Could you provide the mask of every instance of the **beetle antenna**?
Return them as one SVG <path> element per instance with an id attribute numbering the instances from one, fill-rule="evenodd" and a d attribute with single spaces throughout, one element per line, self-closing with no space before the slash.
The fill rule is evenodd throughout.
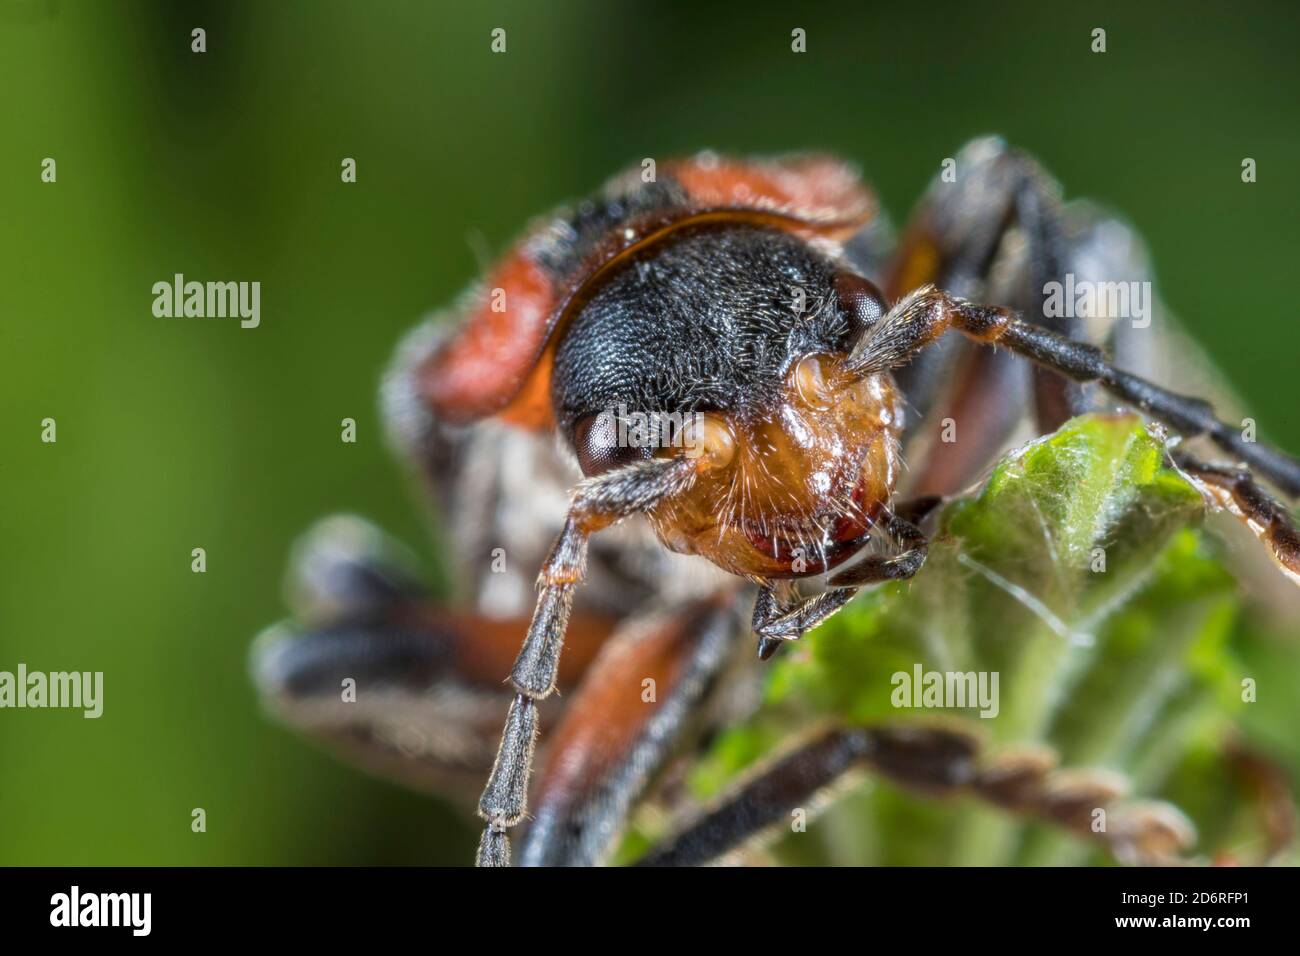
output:
<path id="1" fill-rule="evenodd" d="M 687 490 L 694 481 L 697 462 L 681 457 L 641 461 L 580 482 L 575 488 L 566 522 L 539 573 L 537 603 L 530 626 L 509 678 L 516 695 L 510 707 L 493 769 L 479 803 L 478 813 L 487 823 L 476 858 L 479 866 L 504 866 L 510 863 L 509 831 L 526 813 L 528 780 L 538 731 L 537 703 L 554 691 L 561 651 L 576 587 L 584 580 L 589 535 L 631 515 L 649 510 L 666 498 Z"/>

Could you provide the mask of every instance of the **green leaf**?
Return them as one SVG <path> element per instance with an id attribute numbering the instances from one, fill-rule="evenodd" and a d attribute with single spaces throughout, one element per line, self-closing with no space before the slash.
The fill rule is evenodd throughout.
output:
<path id="1" fill-rule="evenodd" d="M 862 724 L 935 718 L 935 709 L 898 706 L 901 685 L 918 672 L 972 672 L 998 675 L 996 716 L 980 717 L 977 703 L 939 713 L 968 721 L 993 748 L 1031 744 L 1050 746 L 1067 762 L 1126 772 L 1141 795 L 1151 795 L 1186 757 L 1225 731 L 1238 701 L 1239 668 L 1230 653 L 1238 618 L 1235 583 L 1210 553 L 1197 530 L 1206 509 L 1198 491 L 1164 463 L 1164 448 L 1135 415 L 1083 416 L 1002 459 L 976 494 L 948 502 L 939 517 L 928 560 L 915 579 L 867 593 L 775 661 L 766 678 L 764 705 L 748 724 L 731 728 L 692 774 L 695 796 L 713 794 L 804 726 L 829 719 Z M 911 803 L 919 798 L 875 782 L 838 804 L 827 827 L 841 836 L 827 845 L 826 861 L 855 863 L 917 861 L 953 863 L 1078 862 L 1080 847 L 1062 836 L 965 799 L 920 812 Z M 855 846 L 858 857 L 837 854 L 836 847 Z"/>

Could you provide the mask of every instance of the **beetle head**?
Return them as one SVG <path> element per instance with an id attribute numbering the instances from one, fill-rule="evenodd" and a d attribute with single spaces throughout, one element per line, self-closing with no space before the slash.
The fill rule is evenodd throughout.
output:
<path id="1" fill-rule="evenodd" d="M 686 453 L 697 455 L 697 478 L 689 491 L 665 501 L 648 514 L 662 541 L 674 551 L 700 554 L 726 570 L 758 580 L 819 574 L 861 549 L 880 510 L 892 492 L 897 472 L 897 434 L 902 407 L 892 382 L 885 375 L 856 380 L 840 373 L 841 357 L 827 354 L 806 355 L 791 367 L 785 393 L 766 416 L 756 417 L 706 411 L 687 424 Z M 661 449 L 657 454 L 676 454 L 674 449 Z"/>
<path id="2" fill-rule="evenodd" d="M 560 343 L 555 357 L 554 400 L 558 418 L 585 475 L 591 476 L 645 457 L 682 456 L 696 460 L 696 479 L 690 489 L 661 502 L 647 514 L 662 541 L 673 550 L 700 554 L 728 571 L 758 580 L 819 574 L 859 550 L 896 480 L 901 401 L 888 374 L 852 375 L 844 367 L 854 344 L 887 310 L 874 285 L 849 271 L 827 251 L 789 233 L 747 227 L 689 233 L 627 264 L 596 290 Z"/>

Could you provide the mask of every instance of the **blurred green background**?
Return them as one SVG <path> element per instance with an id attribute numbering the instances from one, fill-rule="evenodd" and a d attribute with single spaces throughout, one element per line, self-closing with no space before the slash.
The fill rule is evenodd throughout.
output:
<path id="1" fill-rule="evenodd" d="M 341 509 L 369 516 L 434 559 L 418 510 L 383 444 L 375 407 L 376 381 L 398 337 L 424 312 L 451 300 L 528 219 L 634 161 L 711 147 L 744 153 L 829 148 L 861 164 L 898 222 L 945 158 L 972 136 L 995 131 L 1038 155 L 1074 196 L 1090 196 L 1123 211 L 1150 242 L 1164 298 L 1211 351 L 1272 439 L 1300 449 L 1296 373 L 1300 334 L 1292 293 L 1300 190 L 1296 5 L 1095 4 L 1087 11 L 1041 4 L 861 4 L 766 11 L 761 5 L 547 3 L 127 2 L 0 1 L 0 530 L 0 668 L 104 670 L 105 715 L 95 722 L 69 711 L 0 711 L 0 864 L 466 863 L 477 836 L 454 809 L 353 772 L 263 718 L 244 671 L 252 635 L 284 614 L 279 587 L 288 545 L 315 518 Z M 196 279 L 261 281 L 262 327 L 243 331 L 234 320 L 155 319 L 150 286 L 179 272 Z M 340 418 L 359 421 L 357 445 L 339 442 Z M 490 54 L 489 32 L 507 28 L 508 53 Z M 57 418 L 58 444 L 40 443 L 40 421 Z M 190 550 L 207 548 L 208 573 L 190 573 Z M 340 160 L 357 158 L 357 184 L 340 183 Z M 1108 30 L 1108 53 L 1089 52 L 1093 27 Z M 190 53 L 190 30 L 206 28 L 208 53 Z M 808 53 L 790 53 L 791 28 L 807 30 Z M 1257 159 L 1259 182 L 1241 184 L 1240 161 Z M 57 159 L 58 183 L 40 182 L 42 158 Z M 207 809 L 207 833 L 190 832 L 191 808 Z"/>

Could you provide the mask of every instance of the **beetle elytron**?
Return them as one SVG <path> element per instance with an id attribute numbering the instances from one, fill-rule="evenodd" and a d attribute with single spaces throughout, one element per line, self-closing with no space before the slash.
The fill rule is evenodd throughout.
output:
<path id="1" fill-rule="evenodd" d="M 1024 154 L 986 138 L 959 153 L 956 182 L 936 181 L 896 245 L 871 195 L 848 166 L 820 155 L 743 162 L 707 153 L 614 178 L 599 195 L 537 224 L 457 309 L 458 322 L 435 317 L 403 343 L 383 393 L 394 442 L 425 478 L 458 560 L 457 602 L 435 603 L 381 549 L 376 532 L 352 519 L 332 519 L 306 540 L 295 563 L 299 624 L 259 644 L 255 666 L 263 688 L 289 718 L 331 738 L 365 762 L 441 789 L 466 791 L 487 775 L 478 811 L 486 822 L 478 863 L 511 863 L 509 829 L 531 815 L 515 860 L 528 865 L 599 862 L 652 777 L 717 697 L 740 636 L 752 627 L 762 659 L 836 612 L 864 585 L 914 576 L 927 556 L 921 522 L 938 497 L 961 490 L 991 461 L 1029 410 L 1040 434 L 1083 411 L 1118 401 L 1188 437 L 1208 439 L 1246 468 L 1203 464 L 1180 447 L 1171 454 L 1203 491 L 1249 523 L 1287 574 L 1300 581 L 1300 541 L 1286 511 L 1259 489 L 1251 470 L 1293 497 L 1300 493 L 1300 464 L 1218 420 L 1206 402 L 1176 394 L 1113 365 L 1086 339 L 1100 332 L 1083 319 L 1048 317 L 1043 294 L 1055 280 L 1132 278 L 1141 269 L 1127 231 L 1090 207 L 1060 203 L 1054 183 Z M 791 785 L 752 790 L 731 808 L 751 820 L 776 819 L 800 792 L 831 781 L 855 747 L 907 780 L 906 766 L 948 766 L 962 744 L 938 734 L 828 737 L 781 763 Z M 686 416 L 686 442 L 629 443 L 608 426 L 610 411 Z M 657 862 L 701 862 L 749 830 L 716 819 L 713 837 L 698 829 Z M 962 422 L 962 442 L 927 444 L 928 423 L 940 415 Z M 1142 337 L 1111 323 L 1110 344 L 1143 365 Z M 358 701 L 338 706 L 340 677 L 357 679 Z M 542 727 L 541 772 L 529 774 Z M 657 687 L 651 707 L 642 695 L 647 678 Z M 494 758 L 492 743 L 504 715 L 506 729 Z"/>

